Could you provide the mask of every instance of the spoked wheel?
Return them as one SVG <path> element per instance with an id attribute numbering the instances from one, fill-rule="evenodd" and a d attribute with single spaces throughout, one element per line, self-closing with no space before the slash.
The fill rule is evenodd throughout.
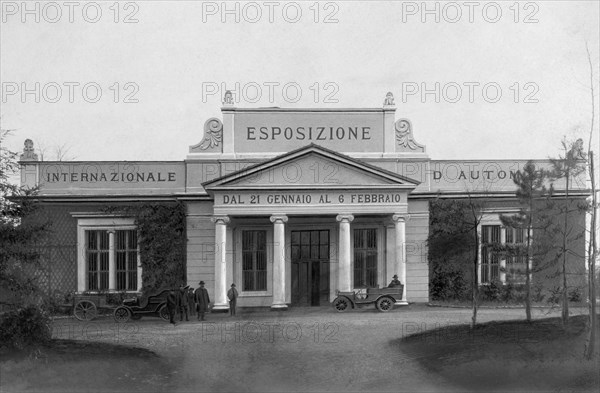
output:
<path id="1" fill-rule="evenodd" d="M 124 323 L 128 321 L 131 317 L 131 311 L 127 308 L 123 306 L 119 306 L 121 307 L 116 308 L 114 312 L 114 318 L 116 322 L 120 323 Z"/>
<path id="2" fill-rule="evenodd" d="M 93 319 L 97 316 L 97 310 L 96 305 L 92 302 L 88 300 L 81 300 L 76 304 L 74 308 L 73 313 L 76 319 L 80 321 L 89 321 Z"/>
<path id="3" fill-rule="evenodd" d="M 376 303 L 376 307 L 379 311 L 383 312 L 387 312 L 393 309 L 394 302 L 391 298 L 387 297 L 383 297 L 379 299 L 378 299 Z"/>
<path id="4" fill-rule="evenodd" d="M 162 306 L 161 306 L 159 310 L 159 315 L 163 320 L 167 321 L 171 320 L 170 319 L 168 311 L 166 304 Z"/>
<path id="5" fill-rule="evenodd" d="M 333 303 L 333 307 L 339 312 L 344 312 L 351 307 L 350 303 L 348 299 L 344 297 L 339 297 L 335 299 Z"/>

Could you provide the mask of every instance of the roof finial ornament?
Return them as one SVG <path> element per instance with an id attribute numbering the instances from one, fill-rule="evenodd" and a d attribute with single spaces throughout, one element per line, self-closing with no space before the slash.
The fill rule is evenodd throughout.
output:
<path id="1" fill-rule="evenodd" d="M 386 107 L 391 107 L 395 106 L 394 99 L 392 92 L 388 92 L 386 95 L 383 106 Z"/>
<path id="2" fill-rule="evenodd" d="M 234 104 L 232 92 L 229 90 L 227 90 L 224 95 L 224 98 L 222 104 L 225 106 L 233 106 Z"/>
<path id="3" fill-rule="evenodd" d="M 34 145 L 33 141 L 31 139 L 27 139 L 24 141 L 24 145 L 23 154 L 20 155 L 20 160 L 23 161 L 38 161 L 38 156 L 35 152 Z"/>

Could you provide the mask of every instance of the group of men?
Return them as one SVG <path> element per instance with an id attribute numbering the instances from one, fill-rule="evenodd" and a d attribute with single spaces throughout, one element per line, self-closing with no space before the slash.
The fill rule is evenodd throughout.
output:
<path id="1" fill-rule="evenodd" d="M 210 310 L 211 306 L 210 299 L 204 281 L 199 281 L 199 287 L 195 290 L 189 286 L 180 285 L 179 291 L 171 290 L 167 297 L 167 307 L 171 324 L 175 324 L 175 315 L 178 310 L 180 317 L 181 322 L 185 314 L 185 321 L 189 321 L 189 316 L 193 316 L 196 312 L 198 321 L 204 321 L 206 312 Z M 232 284 L 227 294 L 230 304 L 230 315 L 235 315 L 236 302 L 238 295 L 235 284 Z"/>
<path id="2" fill-rule="evenodd" d="M 189 316 L 194 315 L 196 312 L 198 321 L 205 321 L 205 313 L 209 311 L 211 307 L 208 291 L 206 290 L 204 281 L 199 281 L 199 287 L 195 291 L 188 286 L 179 285 L 179 291 L 171 290 L 167 298 L 167 308 L 169 313 L 170 323 L 175 324 L 175 314 L 178 309 L 181 321 L 182 321 L 185 314 L 185 320 L 189 322 Z M 229 301 L 230 316 L 236 315 L 236 304 L 238 296 L 238 292 L 234 283 L 233 283 L 227 293 L 227 297 Z M 394 275 L 388 287 L 396 287 L 403 284 L 398 280 L 398 276 Z"/>

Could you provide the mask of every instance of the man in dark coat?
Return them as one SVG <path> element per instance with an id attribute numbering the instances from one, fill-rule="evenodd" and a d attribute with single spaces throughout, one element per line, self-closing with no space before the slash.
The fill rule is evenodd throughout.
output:
<path id="1" fill-rule="evenodd" d="M 188 295 L 188 307 L 189 315 L 192 316 L 195 314 L 195 308 L 194 293 L 194 289 L 190 287 L 189 289 L 188 287 L 187 297 Z"/>
<path id="2" fill-rule="evenodd" d="M 176 311 L 177 305 L 177 296 L 174 290 L 172 288 L 167 295 L 166 303 L 168 314 L 169 312 L 170 323 L 175 324 L 175 320 L 174 319 Z"/>
<path id="3" fill-rule="evenodd" d="M 182 283 L 179 288 L 179 292 L 177 295 L 177 299 L 180 317 L 180 321 L 183 321 L 183 316 L 185 312 L 185 315 L 186 321 L 189 321 L 188 312 L 188 299 L 187 290 L 189 286 L 184 286 Z"/>
<path id="4" fill-rule="evenodd" d="M 227 296 L 229 300 L 230 306 L 230 315 L 235 317 L 236 313 L 236 301 L 238 297 L 238 291 L 236 290 L 236 286 L 233 282 L 230 289 L 227 291 Z"/>
<path id="5" fill-rule="evenodd" d="M 195 297 L 196 309 L 198 313 L 198 320 L 204 321 L 205 317 L 205 313 L 208 312 L 209 308 L 210 301 L 208 293 L 204 286 L 205 285 L 204 281 L 199 281 L 199 288 L 196 289 L 195 293 Z"/>
<path id="6" fill-rule="evenodd" d="M 398 286 L 402 285 L 400 281 L 398 280 L 398 276 L 394 274 L 393 279 L 388 286 L 390 288 L 398 287 Z"/>

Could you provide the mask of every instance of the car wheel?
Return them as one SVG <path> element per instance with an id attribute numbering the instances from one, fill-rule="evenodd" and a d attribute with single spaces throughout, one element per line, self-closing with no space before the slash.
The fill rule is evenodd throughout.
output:
<path id="1" fill-rule="evenodd" d="M 171 320 L 170 319 L 168 311 L 166 304 L 162 306 L 161 307 L 159 310 L 159 315 L 163 320 L 167 321 Z"/>
<path id="2" fill-rule="evenodd" d="M 394 302 L 391 298 L 387 297 L 382 297 L 378 299 L 376 303 L 376 307 L 379 311 L 383 312 L 387 312 L 393 309 Z"/>
<path id="3" fill-rule="evenodd" d="M 128 321 L 131 317 L 131 311 L 127 308 L 123 306 L 119 306 L 121 307 L 116 308 L 114 312 L 114 318 L 116 322 L 120 323 L 124 323 Z"/>
<path id="4" fill-rule="evenodd" d="M 334 300 L 333 305 L 335 309 L 339 312 L 345 312 L 347 309 L 351 307 L 350 302 L 347 298 L 341 297 L 339 297 Z"/>

